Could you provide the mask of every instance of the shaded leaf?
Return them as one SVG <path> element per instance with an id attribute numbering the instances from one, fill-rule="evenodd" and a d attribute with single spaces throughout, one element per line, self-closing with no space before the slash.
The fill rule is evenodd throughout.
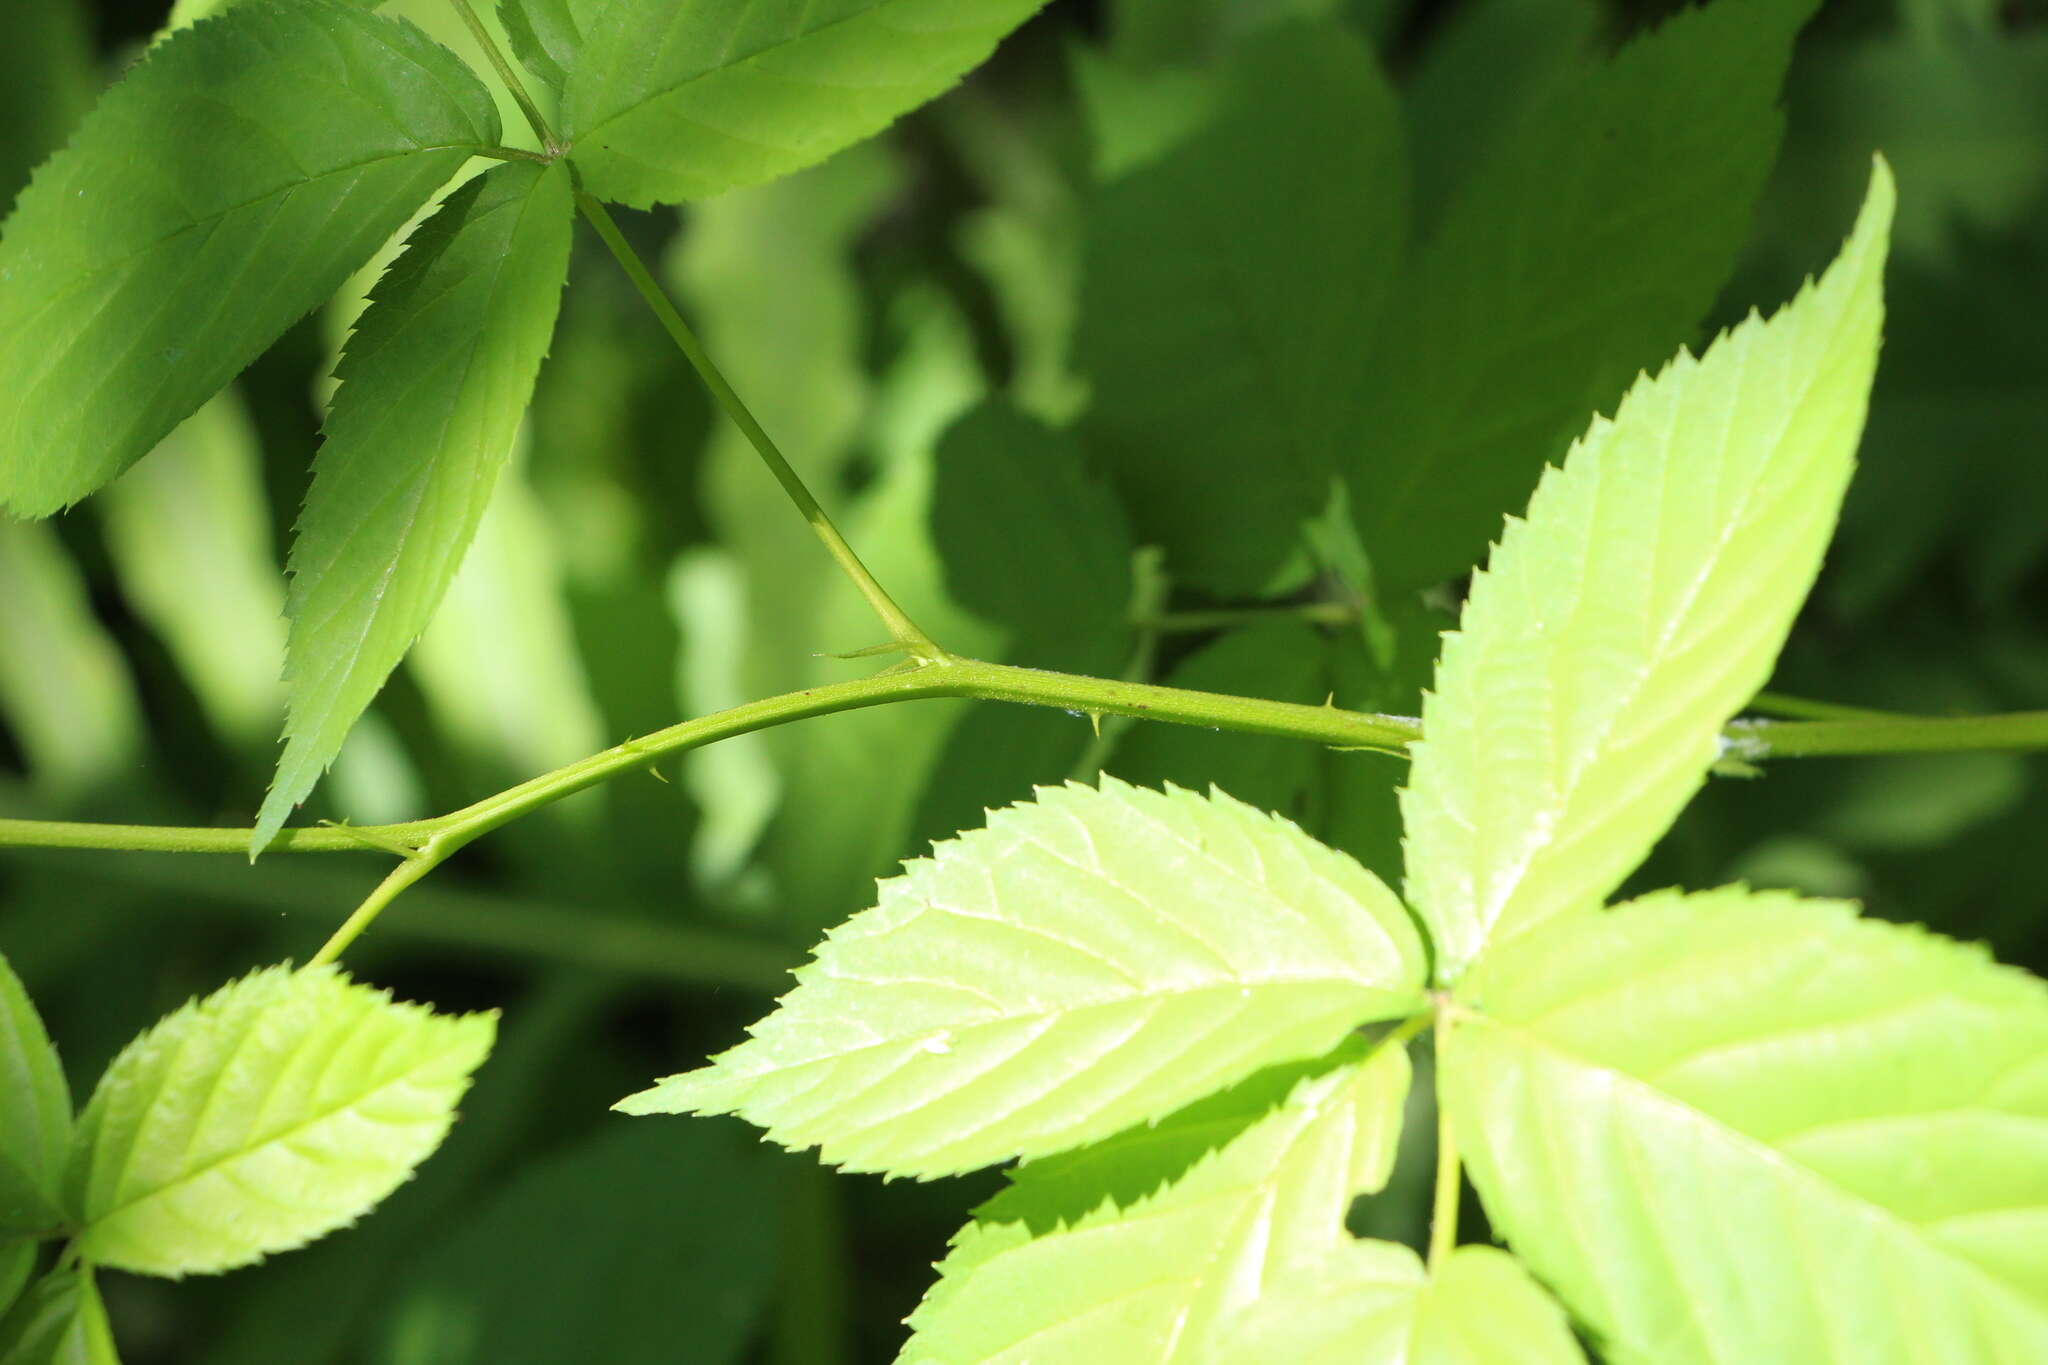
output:
<path id="1" fill-rule="evenodd" d="M 1437 233 L 1417 255 L 1392 306 L 1355 435 L 1344 446 L 1353 505 L 1382 586 L 1426 585 L 1462 573 L 1478 559 L 1503 514 L 1521 507 L 1546 461 L 1556 458 L 1592 410 L 1608 409 L 1638 372 L 1689 339 L 1730 271 L 1775 152 L 1781 121 L 1774 104 L 1793 38 L 1813 8 L 1813 0 L 1718 0 L 1704 9 L 1685 11 L 1586 78 L 1553 83 L 1493 147 L 1451 200 Z"/>
<path id="2" fill-rule="evenodd" d="M 336 372 L 340 380 L 291 558 L 288 744 L 258 820 L 254 846 L 260 851 L 338 751 L 347 732 L 432 615 L 461 562 L 511 448 L 552 330 L 567 269 L 572 207 L 567 168 L 521 162 L 502 165 L 459 189 L 417 232 L 375 291 Z"/>
<path id="3" fill-rule="evenodd" d="M 137 1038 L 111 1063 L 80 1119 L 66 1184 L 73 1213 L 85 1227 L 77 1244 L 88 1261 L 140 1273 L 175 1276 L 228 1270 L 304 1244 L 357 1219 L 397 1187 L 441 1141 L 454 1117 L 454 1107 L 492 1044 L 496 1015 L 438 1016 L 422 1006 L 394 1003 L 385 992 L 351 983 L 334 968 L 260 971 L 180 1009 Z"/>
<path id="4" fill-rule="evenodd" d="M 26 1286 L 37 1264 L 40 1248 L 39 1240 L 32 1236 L 12 1236 L 0 1235 L 0 1321 L 13 1306 Z"/>
<path id="5" fill-rule="evenodd" d="M 89 494 L 143 455 L 341 282 L 482 144 L 496 142 L 500 127 L 486 90 L 459 62 L 409 27 L 332 0 L 302 0 L 290 6 L 253 6 L 165 39 L 101 100 L 66 149 L 36 173 L 0 236 L 0 402 L 0 502 L 24 515 L 45 515 Z"/>
<path id="6" fill-rule="evenodd" d="M 0 1324 L 0 1365 L 118 1365 L 118 1358 L 104 1308 L 90 1267 L 49 1273 L 29 1290 Z"/>
<path id="7" fill-rule="evenodd" d="M 771 1153 L 741 1142 L 729 1125 L 685 1125 L 622 1125 L 526 1169 L 434 1246 L 403 1276 L 376 1360 L 394 1365 L 552 1365 L 575 1359 L 614 1365 L 718 1365 L 738 1358 L 775 1283 L 777 1221 L 762 1215 L 777 1199 Z"/>
<path id="8" fill-rule="evenodd" d="M 620 1104 L 628 1112 L 740 1113 L 787 1147 L 819 1146 L 825 1160 L 854 1169 L 933 1176 L 1068 1149 L 1164 1114 L 1274 1063 L 1323 1054 L 1360 1023 L 1399 1016 L 1421 1005 L 1422 950 L 1398 901 L 1369 873 L 1285 823 L 1224 797 L 1149 791 L 1105 778 L 1101 787 L 1046 788 L 882 884 L 880 902 L 830 935 L 794 990 L 739 1048 Z"/>
<path id="9" fill-rule="evenodd" d="M 1798 1360 L 2033 1362 L 2048 1354 L 2048 984 L 1925 931 L 1856 920 L 1853 906 L 1731 888 L 1690 896 L 1664 892 L 1606 913 L 1557 921 L 1489 955 L 1463 985 L 1441 1076 L 1453 1126 L 1494 1225 L 1601 1340 L 1607 1360 L 1662 1365 Z"/>
<path id="10" fill-rule="evenodd" d="M 593 16 L 563 91 L 564 119 L 586 187 L 596 196 L 638 206 L 698 199 L 800 170 L 879 131 L 902 114 L 940 94 L 987 57 L 1001 38 L 1037 11 L 1042 0 L 771 0 L 736 7 L 719 0 L 680 0 L 666 4 L 614 3 Z"/>
<path id="11" fill-rule="evenodd" d="M 0 1239 L 8 1232 L 40 1233 L 62 1224 L 61 1180 L 71 1134 L 72 1112 L 69 1090 L 55 1049 L 24 987 L 4 957 L 0 957 Z"/>
<path id="12" fill-rule="evenodd" d="M 0 711 L 25 756 L 36 785 L 58 799 L 71 799 L 133 779 L 135 757 L 142 747 L 145 725 L 129 667 L 114 639 L 93 611 L 88 587 L 53 526 L 17 522 L 0 513 Z"/>
<path id="13" fill-rule="evenodd" d="M 273 734 L 283 709 L 284 590 L 275 558 L 271 513 L 263 483 L 262 449 L 238 393 L 231 388 L 214 397 L 105 494 L 102 506 L 107 547 L 126 599 L 163 640 L 212 722 L 233 742 L 255 744 Z"/>
<path id="14" fill-rule="evenodd" d="M 1409 1077 L 1406 1053 L 1386 1047 L 1360 1062 L 1354 1042 L 1350 1060 L 1302 1079 L 1298 1071 L 1262 1077 L 1154 1126 L 1138 1127 L 1080 1151 L 1024 1165 L 957 1237 L 934 1286 L 911 1320 L 914 1332 L 900 1359 L 907 1365 L 1094 1365 L 1103 1361 L 1187 1362 L 1204 1360 L 1221 1325 L 1267 1292 L 1354 1245 L 1343 1222 L 1353 1196 L 1382 1187 L 1391 1171 Z"/>
<path id="15" fill-rule="evenodd" d="M 1648 852 L 1720 757 L 1720 729 L 1762 686 L 1820 564 L 1851 470 L 1876 357 L 1892 181 L 1880 162 L 1856 229 L 1827 275 L 1767 322 L 1753 317 L 1694 359 L 1687 353 L 1630 392 L 1612 421 L 1597 419 L 1560 469 L 1547 472 L 1524 522 L 1511 521 L 1486 571 L 1476 577 L 1457 633 L 1447 637 L 1404 798 L 1409 901 L 1436 933 L 1440 980 L 1453 980 L 1489 942 L 1567 912 L 1593 909 Z"/>
<path id="16" fill-rule="evenodd" d="M 1234 52 L 1224 113 L 1165 155 L 1100 190 L 1089 212 L 1078 356 L 1095 389 L 1082 429 L 1090 451 L 1116 479 L 1141 540 L 1165 546 L 1173 579 L 1223 594 L 1256 593 L 1298 555 L 1299 523 L 1326 507 L 1336 466 L 1336 448 L 1406 236 L 1406 183 L 1398 108 L 1369 51 L 1338 27 L 1301 24 L 1250 39 Z"/>

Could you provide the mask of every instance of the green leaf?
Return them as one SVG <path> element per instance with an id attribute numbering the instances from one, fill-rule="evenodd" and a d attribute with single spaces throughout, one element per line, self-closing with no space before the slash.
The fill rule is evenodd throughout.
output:
<path id="1" fill-rule="evenodd" d="M 40 1242 L 35 1236 L 0 1236 L 0 1320 L 17 1301 L 35 1269 L 40 1251 Z"/>
<path id="2" fill-rule="evenodd" d="M 899 116 L 942 93 L 990 54 L 1000 39 L 1039 9 L 1044 0 L 765 0 L 740 6 L 721 0 L 626 3 L 616 1 L 590 18 L 586 40 L 566 81 L 562 107 L 577 166 L 590 193 L 639 207 L 702 198 L 799 170 L 881 130 Z"/>
<path id="3" fill-rule="evenodd" d="M 850 1168 L 932 1176 L 1068 1149 L 1165 1114 L 1274 1063 L 1322 1054 L 1361 1023 L 1410 1013 L 1421 1005 L 1422 949 L 1400 905 L 1375 877 L 1285 822 L 1219 795 L 1149 791 L 1106 779 L 1101 787 L 1046 788 L 882 884 L 879 904 L 833 932 L 777 1011 L 752 1028 L 753 1037 L 702 1070 L 671 1078 L 617 1106 L 628 1112 L 740 1113 L 789 1148 L 820 1146 L 824 1160 Z"/>
<path id="4" fill-rule="evenodd" d="M 739 1358 L 775 1286 L 777 1259 L 776 1182 L 774 1155 L 725 1125 L 624 1125 L 527 1168 L 403 1273 L 382 1344 L 370 1358 L 388 1365 L 553 1365 L 581 1359 L 616 1365 L 718 1365 Z"/>
<path id="5" fill-rule="evenodd" d="M 584 37 L 578 11 L 593 11 L 597 6 L 589 0 L 579 5 L 575 0 L 499 0 L 498 14 L 516 58 L 559 95 L 583 45 Z"/>
<path id="6" fill-rule="evenodd" d="M 0 1237 L 9 1232 L 40 1233 L 62 1224 L 61 1181 L 73 1123 L 70 1093 L 55 1049 L 23 985 L 5 958 L 0 956 Z"/>
<path id="7" fill-rule="evenodd" d="M 1486 571 L 1475 577 L 1458 632 L 1447 637 L 1405 796 L 1408 899 L 1436 935 L 1440 980 L 1453 981 L 1486 944 L 1566 912 L 1596 908 L 1660 837 L 1720 755 L 1720 728 L 1763 684 L 1817 570 L 1849 478 L 1876 358 L 1892 181 L 1880 162 L 1855 231 L 1826 276 L 1768 322 L 1752 317 L 1695 359 L 1686 353 L 1628 394 L 1613 420 L 1599 419 L 1534 494 L 1526 523 L 1511 521 Z"/>
<path id="8" fill-rule="evenodd" d="M 119 646 L 94 611 L 87 584 L 53 526 L 14 521 L 0 513 L 0 708 L 40 790 L 63 801 L 132 780 L 146 727 L 132 677 Z"/>
<path id="9" fill-rule="evenodd" d="M 1268 1292 L 1354 1245 L 1343 1226 L 1353 1196 L 1382 1188 L 1392 1168 L 1409 1077 L 1405 1050 L 1386 1046 L 1359 1062 L 1354 1042 L 1350 1061 L 1302 1078 L 1297 1069 L 1268 1074 L 1154 1126 L 1139 1126 L 1081 1151 L 1027 1164 L 955 1239 L 937 1282 L 911 1320 L 914 1334 L 900 1358 L 907 1365 L 1091 1365 L 1117 1360 L 1162 1365 L 1203 1360 L 1219 1327 Z"/>
<path id="10" fill-rule="evenodd" d="M 162 639 L 214 725 L 228 739 L 247 746 L 267 741 L 283 709 L 284 592 L 275 558 L 271 512 L 263 482 L 262 450 L 255 429 L 235 389 L 217 394 L 103 496 L 103 524 L 107 547 L 125 598 Z"/>
<path id="11" fill-rule="evenodd" d="M 1397 106 L 1369 51 L 1339 27 L 1295 24 L 1248 41 L 1235 53 L 1227 108 L 1215 122 L 1151 164 L 1100 190 L 1088 218 L 1079 356 L 1095 387 L 1083 437 L 1119 485 L 1142 540 L 1165 546 L 1172 578 L 1223 594 L 1251 594 L 1267 586 L 1298 551 L 1300 523 L 1328 505 L 1342 421 L 1366 362 L 1406 235 L 1406 179 Z"/>
<path id="12" fill-rule="evenodd" d="M 254 845 L 260 852 L 337 753 L 346 733 L 428 621 L 462 560 L 510 451 L 553 328 L 566 275 L 573 208 L 567 168 L 521 162 L 503 164 L 459 189 L 416 233 L 375 291 L 336 373 L 340 380 L 290 563 L 292 581 L 287 673 L 291 688 L 286 751 L 259 816 Z"/>
<path id="13" fill-rule="evenodd" d="M 1588 77 L 1557 82 L 1490 149 L 1453 199 L 1436 234 L 1411 264 L 1389 316 L 1356 433 L 1345 445 L 1352 500 L 1383 587 L 1424 586 L 1464 572 L 1479 558 L 1502 515 L 1523 505 L 1545 462 L 1556 458 L 1591 410 L 1607 409 L 1639 372 L 1690 339 L 1733 265 L 1778 143 L 1781 119 L 1774 105 L 1791 45 L 1815 0 L 1719 0 L 1704 9 L 1686 11 Z"/>
<path id="14" fill-rule="evenodd" d="M 23 1297 L 0 1324 L 0 1365 L 118 1365 L 118 1355 L 90 1266 L 48 1274 Z"/>
<path id="15" fill-rule="evenodd" d="M 1380 1242 L 1359 1242 L 1309 1273 L 1272 1288 L 1238 1318 L 1210 1358 L 1212 1365 L 1257 1361 L 1305 1365 L 1584 1365 L 1585 1359 L 1559 1307 L 1511 1256 L 1488 1246 L 1458 1247 L 1432 1276 L 1409 1248 Z"/>
<path id="16" fill-rule="evenodd" d="M 89 106 L 97 84 L 90 37 L 82 5 L 76 0 L 43 0 L 33 4 L 11 4 L 0 10 L 0 52 L 7 52 L 7 80 L 0 83 L 0 206 L 10 205 L 37 162 L 62 143 Z"/>
<path id="17" fill-rule="evenodd" d="M 23 515 L 46 515 L 89 494 L 137 460 L 346 278 L 499 127 L 488 93 L 460 63 L 409 27 L 332 0 L 301 0 L 290 6 L 253 6 L 167 38 L 102 100 L 64 151 L 37 172 L 0 237 L 0 396 L 0 503 Z"/>
<path id="18" fill-rule="evenodd" d="M 394 1003 L 386 992 L 354 984 L 334 968 L 263 970 L 181 1008 L 138 1037 L 111 1063 L 80 1119 L 66 1186 L 73 1214 L 85 1225 L 77 1245 L 88 1261 L 140 1273 L 172 1276 L 228 1270 L 301 1245 L 353 1221 L 394 1190 L 443 1139 L 471 1074 L 490 1051 L 496 1015 L 437 1016 L 422 1006 Z"/>
<path id="19" fill-rule="evenodd" d="M 1690 896 L 1664 892 L 1607 913 L 1558 921 L 1491 954 L 1462 986 L 1441 1076 L 1450 1119 L 1493 1224 L 1589 1327 L 1615 1363 L 1955 1360 L 2012 1365 L 2048 1359 L 2048 988 L 1968 947 L 1910 928 L 1856 920 L 1853 906 L 1731 888 Z"/>

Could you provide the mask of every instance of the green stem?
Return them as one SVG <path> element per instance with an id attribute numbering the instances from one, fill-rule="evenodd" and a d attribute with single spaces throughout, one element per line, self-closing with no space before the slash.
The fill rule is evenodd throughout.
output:
<path id="1" fill-rule="evenodd" d="M 421 853 L 400 863 L 350 915 L 309 960 L 307 966 L 316 966 L 332 962 L 372 924 L 386 906 L 405 890 L 429 873 L 454 850 L 433 854 L 423 849 Z M 440 842 L 438 838 L 428 843 L 431 850 Z"/>
<path id="2" fill-rule="evenodd" d="M 526 89 L 520 76 L 499 48 L 493 37 L 477 15 L 468 0 L 450 0 L 451 4 L 472 35 L 543 145 L 545 161 L 561 156 L 563 149 L 534 101 Z"/>
<path id="3" fill-rule="evenodd" d="M 1427 1264 L 1433 1276 L 1456 1247 L 1463 1177 L 1461 1163 L 1450 1119 L 1438 1086 L 1437 1158 Z M 1442 1068 L 1449 1026 L 1449 1012 L 1440 1009 L 1435 1021 L 1436 1066 Z"/>
<path id="4" fill-rule="evenodd" d="M 149 852 L 242 854 L 246 857 L 252 833 L 250 829 L 156 826 L 0 819 L 0 847 L 19 847 Z M 314 852 L 416 850 L 434 831 L 435 821 L 356 828 L 344 825 L 292 828 L 280 831 L 271 851 Z"/>
<path id="5" fill-rule="evenodd" d="M 1738 721 L 1730 726 L 1726 739 L 1729 755 L 1747 761 L 1802 757 L 1978 751 L 2027 751 L 2048 748 L 2048 710 L 1973 717 L 1889 717 L 1812 721 Z"/>
<path id="6" fill-rule="evenodd" d="M 437 861 L 451 851 L 444 839 L 459 832 L 464 842 L 529 811 L 670 754 L 724 738 L 818 715 L 907 700 L 946 697 L 1003 701 L 1295 739 L 1335 747 L 1403 752 L 1421 733 L 1413 719 L 1210 693 L 1136 682 L 1106 680 L 952 657 L 940 662 L 770 698 L 686 722 L 567 765 L 448 815 L 399 825 L 292 828 L 281 831 L 274 849 L 299 852 L 396 851 L 416 860 L 438 845 Z M 1795 722 L 1737 721 L 1725 735 L 1731 756 L 1746 760 L 1971 750 L 2022 751 L 2048 749 L 2048 711 L 1991 716 Z M 0 846 L 246 855 L 250 830 L 0 819 Z"/>
<path id="7" fill-rule="evenodd" d="M 475 147 L 475 154 L 481 157 L 503 161 L 525 161 L 548 165 L 552 165 L 554 159 L 547 155 L 526 149 L 507 146 L 490 145 Z"/>
<path id="8" fill-rule="evenodd" d="M 832 556 L 889 631 L 892 638 L 915 660 L 938 663 L 948 657 L 901 609 L 867 569 L 785 457 L 723 375 L 622 233 L 602 203 L 581 191 L 576 195 L 579 208 L 729 419 L 741 431 Z"/>

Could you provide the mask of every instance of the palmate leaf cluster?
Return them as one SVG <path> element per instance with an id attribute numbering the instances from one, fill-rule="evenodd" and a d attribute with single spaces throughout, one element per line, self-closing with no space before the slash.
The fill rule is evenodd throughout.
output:
<path id="1" fill-rule="evenodd" d="M 438 1142 L 493 1029 L 485 1016 L 430 1016 L 328 972 L 247 971 L 247 943 L 150 918 L 152 905 L 255 909 L 270 959 L 306 954 L 282 907 L 337 918 L 363 893 L 346 875 L 269 858 L 246 876 L 105 861 L 10 865 L 7 945 L 72 1060 L 116 1057 L 79 1119 L 28 1000 L 8 975 L 15 1103 L 0 1156 L 0 1361 L 112 1358 L 107 1328 L 176 1309 L 210 1361 L 720 1359 L 839 1356 L 926 1361 L 2032 1360 L 2047 1355 L 2041 984 L 1948 939 L 1859 917 L 1843 896 L 2029 957 L 2035 785 L 2021 761 L 1983 754 L 1825 766 L 1713 791 L 1651 852 L 1724 755 L 1722 727 L 1766 683 L 1930 711 L 2039 705 L 2047 655 L 2024 606 L 2043 543 L 2026 440 L 2038 408 L 2037 244 L 2021 229 L 2048 179 L 2034 85 L 2041 33 L 1965 0 L 1862 18 L 1811 0 L 1716 0 L 1622 35 L 1624 5 L 1473 0 L 1430 18 L 1397 0 L 1115 0 L 1095 25 L 1027 2 L 510 0 L 481 9 L 553 125 L 544 143 L 446 0 L 179 0 L 165 35 L 98 70 L 68 4 L 0 16 L 35 78 L 0 92 L 1 292 L 0 504 L 39 517 L 106 487 L 61 523 L 0 522 L 0 721 L 34 787 L 0 786 L 0 812 L 248 824 L 279 716 L 287 732 L 257 846 L 327 774 L 312 810 L 366 824 L 425 815 L 675 719 L 865 671 L 873 619 L 575 225 L 576 192 L 651 212 L 621 218 L 729 374 L 911 616 L 963 655 L 1423 717 L 1414 758 L 956 702 L 883 707 L 744 738 L 541 814 L 493 847 L 466 891 L 414 890 L 371 945 L 474 1005 L 513 1000 L 506 1038 L 444 1154 L 362 1226 L 227 1281 L 149 1301 L 122 1275 L 207 1275 L 309 1242 L 379 1203 Z M 605 1102 L 733 1039 L 787 960 L 837 923 L 746 1043 L 619 1106 L 736 1114 L 846 1170 L 930 1179 L 1015 1162 L 1004 1175 L 835 1193 L 728 1122 L 593 1120 Z M 1454 1139 L 1498 1246 L 1420 1247 L 1432 1128 Z M 1767 323 L 1715 312 L 1791 295 L 1840 229 L 1876 145 L 1891 159 L 1834 270 Z M 1829 543 L 1870 389 L 1887 236 L 1886 351 L 1840 542 L 1803 630 L 1777 659 Z M 664 1031 L 585 970 L 664 982 Z M 950 87 L 1020 28 L 988 70 L 884 140 L 869 137 Z M 89 941 L 137 946 L 74 990 Z M 141 1019 L 205 994 L 123 1049 Z"/>

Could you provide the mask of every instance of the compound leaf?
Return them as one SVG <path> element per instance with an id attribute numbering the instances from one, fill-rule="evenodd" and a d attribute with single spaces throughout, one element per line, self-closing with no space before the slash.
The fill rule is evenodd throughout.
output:
<path id="1" fill-rule="evenodd" d="M 44 516 L 87 495 L 136 461 L 366 260 L 480 145 L 498 141 L 499 123 L 488 92 L 460 62 L 409 26 L 333 0 L 304 0 L 289 6 L 252 6 L 173 35 L 157 46 L 94 108 L 68 147 L 36 173 L 0 236 L 0 421 L 0 503 L 22 515 Z"/>
<path id="2" fill-rule="evenodd" d="M 1826 275 L 1767 323 L 1753 316 L 1695 359 L 1686 353 L 1627 395 L 1613 420 L 1597 419 L 1559 470 L 1547 471 L 1524 522 L 1511 521 L 1486 571 L 1476 576 L 1458 632 L 1447 637 L 1404 799 L 1409 900 L 1436 936 L 1440 977 L 1453 981 L 1487 943 L 1565 912 L 1596 907 L 1660 837 L 1720 754 L 1720 728 L 1763 684 L 1817 570 L 1850 474 L 1874 368 L 1882 308 L 1881 277 L 1894 194 L 1889 174 L 1880 162 L 1855 231 Z"/>
<path id="3" fill-rule="evenodd" d="M 1045 788 L 881 884 L 880 902 L 830 935 L 779 1009 L 709 1067 L 669 1079 L 618 1106 L 628 1112 L 740 1113 L 789 1148 L 820 1146 L 824 1159 L 851 1169 L 934 1176 L 1068 1149 L 1165 1114 L 1272 1064 L 1323 1054 L 1359 1024 L 1411 1012 L 1421 1005 L 1422 948 L 1400 905 L 1378 879 L 1285 821 L 1221 796 L 1137 788 L 1106 778 L 1100 787 Z"/>
<path id="4" fill-rule="evenodd" d="M 1311 1272 L 1274 1286 L 1238 1318 L 1209 1359 L 1209 1365 L 1262 1361 L 1304 1365 L 1584 1365 L 1585 1359 L 1560 1308 L 1513 1257 L 1491 1247 L 1467 1246 L 1456 1249 L 1433 1276 L 1409 1248 L 1380 1242 L 1358 1242 Z"/>
<path id="5" fill-rule="evenodd" d="M 1639 372 L 1690 339 L 1732 267 L 1775 153 L 1782 120 L 1774 105 L 1794 38 L 1815 0 L 1718 0 L 1675 18 L 1588 77 L 1556 81 L 1491 144 L 1448 205 L 1435 236 L 1417 256 L 1392 307 L 1357 435 L 1346 445 L 1352 498 L 1382 586 L 1426 585 L 1462 573 L 1479 557 L 1503 514 L 1522 505 L 1544 465 L 1563 449 L 1589 411 L 1606 410 Z"/>
<path id="6" fill-rule="evenodd" d="M 262 849 L 336 754 L 348 730 L 428 621 L 462 560 L 510 451 L 552 332 L 566 275 L 573 210 L 567 168 L 522 162 L 501 165 L 458 190 L 421 226 L 376 289 L 336 371 L 340 380 L 291 559 L 288 745 L 256 825 L 255 848 Z"/>
<path id="7" fill-rule="evenodd" d="M 1140 1126 L 1094 1146 L 1024 1166 L 956 1238 L 936 1283 L 910 1321 L 915 1331 L 900 1360 L 909 1365 L 1092 1365 L 1102 1361 L 1190 1362 L 1203 1360 L 1222 1325 L 1274 1287 L 1288 1283 L 1352 1246 L 1343 1222 L 1354 1195 L 1383 1188 L 1392 1166 L 1410 1073 L 1405 1051 L 1396 1045 L 1303 1076 L 1297 1067 L 1267 1073 L 1155 1126 Z"/>
<path id="8" fill-rule="evenodd" d="M 111 1063 L 79 1121 L 66 1186 L 72 1213 L 84 1226 L 78 1245 L 87 1261 L 140 1273 L 173 1276 L 228 1270 L 307 1243 L 356 1219 L 395 1189 L 440 1142 L 454 1118 L 454 1108 L 495 1037 L 495 1015 L 438 1016 L 424 1007 L 393 1002 L 387 993 L 350 982 L 335 968 L 264 969 L 180 1009 L 137 1038 Z"/>
<path id="9" fill-rule="evenodd" d="M 1172 577 L 1224 595 L 1256 593 L 1297 553 L 1300 523 L 1327 506 L 1344 415 L 1376 336 L 1376 323 L 1406 237 L 1406 181 L 1398 107 L 1369 50 L 1336 25 L 1289 24 L 1247 41 L 1234 56 L 1231 100 L 1222 116 L 1163 157 L 1100 190 L 1089 215 L 1078 353 L 1095 386 L 1083 436 L 1120 486 L 1142 539 L 1166 547 Z"/>
<path id="10" fill-rule="evenodd" d="M 1918 929 L 1858 920 L 1852 906 L 1727 888 L 1692 896 L 1664 892 L 1605 913 L 1556 921 L 1491 953 L 1463 984 L 1442 1071 L 1447 1111 L 1493 1224 L 1591 1330 L 1617 1365 L 1852 1360 L 1884 1365 L 1936 1359 L 2016 1365 L 2048 1358 L 2048 985 Z"/>
<path id="11" fill-rule="evenodd" d="M 62 1223 L 61 1184 L 72 1124 L 71 1098 L 58 1056 L 25 989 L 4 957 L 0 957 L 0 1237 L 9 1232 L 35 1233 L 49 1230 Z"/>
<path id="12" fill-rule="evenodd" d="M 696 199 L 791 173 L 877 132 L 899 116 L 937 96 L 988 56 L 1000 39 L 1038 10 L 1045 0 L 764 0 L 739 6 L 720 0 L 637 3 L 616 0 L 587 17 L 583 46 L 566 81 L 562 106 L 577 165 L 591 194 L 637 206 Z"/>
<path id="13" fill-rule="evenodd" d="M 0 1365 L 119 1365 L 109 1323 L 89 1265 L 46 1275 L 21 1298 L 0 1324 Z"/>

